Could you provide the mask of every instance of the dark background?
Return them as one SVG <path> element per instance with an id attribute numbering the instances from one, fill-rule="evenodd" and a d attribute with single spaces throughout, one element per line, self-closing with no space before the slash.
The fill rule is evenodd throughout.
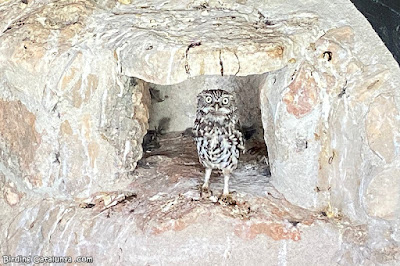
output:
<path id="1" fill-rule="evenodd" d="M 400 0 L 351 0 L 360 12 L 366 17 L 385 44 L 391 52 L 396 60 L 400 65 Z"/>

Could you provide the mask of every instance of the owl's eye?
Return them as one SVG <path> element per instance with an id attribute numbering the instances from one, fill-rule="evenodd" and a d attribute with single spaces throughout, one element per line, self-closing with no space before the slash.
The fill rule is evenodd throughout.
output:
<path id="1" fill-rule="evenodd" d="M 229 99 L 227 98 L 223 98 L 222 100 L 222 104 L 225 105 L 227 105 L 229 103 Z"/>
<path id="2" fill-rule="evenodd" d="M 207 96 L 205 99 L 206 103 L 211 103 L 212 101 L 212 97 L 211 96 Z"/>

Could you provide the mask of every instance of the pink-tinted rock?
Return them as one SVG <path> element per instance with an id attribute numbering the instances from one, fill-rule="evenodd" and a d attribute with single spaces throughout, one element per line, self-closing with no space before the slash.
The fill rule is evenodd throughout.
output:
<path id="1" fill-rule="evenodd" d="M 309 66 L 303 65 L 300 69 L 295 78 L 293 82 L 288 86 L 289 90 L 283 97 L 283 100 L 287 106 L 288 113 L 292 114 L 299 118 L 309 113 L 315 106 L 318 102 L 318 96 L 319 90 L 315 80 L 312 75 L 312 71 Z"/>
<path id="2" fill-rule="evenodd" d="M 31 163 L 35 160 L 37 147 L 41 145 L 41 137 L 35 128 L 36 122 L 36 116 L 31 112 L 19 101 L 5 101 L 4 99 L 0 99 L 0 142 L 1 146 L 2 160 L 17 171 L 22 175 L 29 175 L 33 172 L 31 168 Z"/>

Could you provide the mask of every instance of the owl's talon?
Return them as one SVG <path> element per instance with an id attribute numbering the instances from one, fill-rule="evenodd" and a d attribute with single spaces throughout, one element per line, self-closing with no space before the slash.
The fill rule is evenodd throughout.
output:
<path id="1" fill-rule="evenodd" d="M 203 186 L 201 189 L 200 194 L 202 198 L 210 198 L 208 197 L 212 196 L 212 191 L 207 187 Z"/>
<path id="2" fill-rule="evenodd" d="M 222 194 L 219 200 L 223 203 L 227 205 L 236 205 L 236 200 L 233 199 L 231 194 Z"/>

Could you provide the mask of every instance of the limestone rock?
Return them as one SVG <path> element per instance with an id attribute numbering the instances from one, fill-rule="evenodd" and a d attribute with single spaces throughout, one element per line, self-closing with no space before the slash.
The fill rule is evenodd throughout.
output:
<path id="1" fill-rule="evenodd" d="M 57 254 L 61 255 L 104 254 L 111 249 L 111 257 L 96 257 L 103 261 L 124 264 L 245 263 L 245 253 L 260 259 L 272 249 L 273 263 L 289 264 L 294 257 L 304 264 L 312 261 L 297 254 L 310 254 L 313 263 L 328 265 L 335 253 L 341 256 L 336 262 L 345 264 L 392 263 L 398 256 L 399 206 L 398 189 L 400 154 L 400 71 L 398 65 L 365 19 L 348 0 L 296 0 L 288 2 L 278 0 L 164 1 L 60 0 L 16 1 L 0 1 L 0 254 Z M 160 155 L 144 165 L 148 170 L 160 157 L 166 164 L 157 168 L 162 174 L 152 178 L 150 169 L 142 179 L 137 174 L 137 162 L 143 157 L 142 142 L 149 125 L 150 110 L 159 113 L 153 117 L 180 114 L 169 130 L 180 130 L 191 124 L 195 92 L 210 84 L 220 87 L 227 85 L 238 94 L 242 123 L 248 127 L 257 122 L 268 148 L 272 189 L 280 201 L 270 201 L 266 183 L 247 179 L 239 188 L 251 190 L 257 197 L 244 197 L 252 206 L 216 208 L 212 214 L 208 213 L 210 206 L 184 197 L 195 193 L 200 173 L 194 158 L 175 158 L 179 165 L 170 165 L 174 160 Z M 351 227 L 343 242 L 341 233 L 330 227 L 329 232 L 307 227 L 304 239 L 296 225 L 300 219 L 307 226 L 320 219 Z M 173 90 L 171 100 L 150 108 L 150 83 L 153 88 Z M 329 259 L 316 259 L 307 247 L 309 243 L 322 249 L 327 247 L 313 236 L 314 229 L 329 244 Z M 79 207 L 82 199 L 102 200 L 103 212 L 90 212 L 91 200 L 85 208 Z M 129 205 L 125 191 L 137 190 L 142 193 L 142 200 Z M 176 251 L 163 262 L 158 259 L 171 253 L 171 240 L 191 257 L 183 257 Z M 295 253 L 291 248 L 296 246 L 305 252 Z M 187 101 L 186 105 L 177 105 L 175 100 Z M 258 210 L 256 217 L 249 215 L 252 209 Z M 288 215 L 288 208 L 300 215 Z M 157 255 L 141 257 L 147 251 Z M 121 210 L 114 217 L 111 210 Z M 206 248 L 213 240 L 216 245 Z"/>
<path id="2" fill-rule="evenodd" d="M 398 155 L 395 151 L 399 144 L 397 137 L 400 127 L 398 115 L 398 107 L 392 97 L 399 93 L 388 83 L 388 68 L 382 65 L 366 66 L 354 56 L 354 32 L 349 26 L 329 31 L 315 42 L 310 50 L 305 50 L 304 61 L 294 66 L 288 73 L 282 70 L 270 73 L 261 93 L 261 108 L 263 115 L 264 128 L 267 128 L 265 139 L 269 149 L 273 183 L 290 201 L 307 208 L 328 209 L 338 213 L 343 212 L 355 219 L 367 219 L 368 214 L 363 211 L 362 203 L 358 200 L 362 184 L 369 181 L 373 174 L 379 172 L 387 163 L 391 163 Z M 380 193 L 377 189 L 370 193 L 377 193 L 376 198 L 386 190 L 382 187 Z"/>
<path id="3" fill-rule="evenodd" d="M 43 77 L 39 77 L 33 68 L 35 75 L 15 76 L 18 71 L 12 72 L 8 71 L 7 57 L 2 60 L 4 90 L 0 91 L 1 100 L 1 128 L 2 168 L 11 174 L 6 177 L 17 185 L 19 190 L 27 192 L 32 190 L 40 193 L 41 189 L 46 188 L 52 194 L 69 196 L 88 195 L 96 191 L 103 190 L 105 186 L 114 184 L 132 170 L 142 155 L 141 143 L 147 129 L 149 96 L 147 84 L 109 71 L 116 64 L 112 52 L 102 52 L 96 55 L 81 50 L 72 50 L 55 58 L 51 67 L 43 65 Z M 38 58 L 24 59 L 30 63 Z M 26 65 L 20 64 L 21 72 Z M 24 78 L 31 80 L 25 83 Z"/>
<path id="4" fill-rule="evenodd" d="M 400 193 L 399 195 L 400 187 L 400 168 L 390 168 L 381 172 L 372 179 L 369 184 L 365 194 L 365 201 L 368 214 L 374 217 L 391 220 L 397 219 L 400 212 Z"/>
<path id="5" fill-rule="evenodd" d="M 30 171 L 29 166 L 35 159 L 35 153 L 41 142 L 40 134 L 35 130 L 36 117 L 33 113 L 29 112 L 26 107 L 19 101 L 10 101 L 0 100 L 0 130 L 3 141 L 1 150 L 2 158 L 9 168 L 14 168 L 19 175 L 23 172 L 33 173 L 35 171 Z"/>
<path id="6" fill-rule="evenodd" d="M 379 95 L 370 106 L 370 109 L 366 118 L 366 132 L 370 148 L 380 157 L 388 163 L 391 163 L 396 155 L 396 147 L 395 145 L 397 141 L 395 136 L 400 136 L 400 120 L 397 118 L 400 114 L 393 100 L 393 97 L 389 98 Z"/>

